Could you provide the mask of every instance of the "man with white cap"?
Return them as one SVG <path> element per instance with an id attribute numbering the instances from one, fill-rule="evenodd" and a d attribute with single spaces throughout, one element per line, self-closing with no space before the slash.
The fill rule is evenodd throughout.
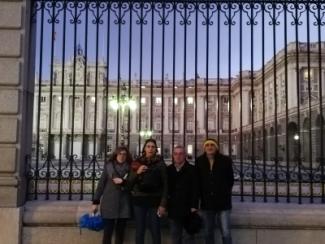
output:
<path id="1" fill-rule="evenodd" d="M 232 197 L 232 189 L 234 181 L 232 165 L 232 161 L 231 158 L 220 153 L 217 141 L 211 138 L 205 140 L 203 146 L 205 152 L 196 159 L 195 164 L 198 176 L 198 181 L 200 201 L 200 208 L 202 212 L 206 230 L 205 235 L 205 244 L 214 244 L 215 240 L 214 233 L 216 222 L 218 222 L 221 232 L 223 244 L 232 244 L 232 240 L 230 228 L 230 213 L 232 206 L 231 195 Z"/>

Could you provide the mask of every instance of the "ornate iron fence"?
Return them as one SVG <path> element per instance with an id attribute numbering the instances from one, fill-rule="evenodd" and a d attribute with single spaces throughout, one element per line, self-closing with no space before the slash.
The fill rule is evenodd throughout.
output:
<path id="1" fill-rule="evenodd" d="M 190 162 L 201 153 L 201 143 L 207 136 L 218 139 L 221 152 L 233 156 L 236 182 L 233 194 L 242 200 L 263 201 L 325 202 L 324 175 L 324 134 L 323 101 L 325 73 L 324 43 L 325 4 L 321 1 L 110 1 L 34 0 L 31 19 L 35 50 L 35 92 L 33 138 L 33 152 L 28 159 L 29 199 L 83 199 L 92 197 L 104 162 L 118 143 L 127 144 L 134 157 L 138 154 L 146 137 L 152 137 L 157 140 L 160 152 L 169 163 L 174 144 L 185 145 Z"/>

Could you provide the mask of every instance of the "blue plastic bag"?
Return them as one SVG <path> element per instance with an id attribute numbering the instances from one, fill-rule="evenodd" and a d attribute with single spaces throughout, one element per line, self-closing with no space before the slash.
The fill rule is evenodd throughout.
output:
<path id="1" fill-rule="evenodd" d="M 88 214 L 89 213 L 82 215 L 79 220 L 79 224 L 80 228 L 86 228 L 91 230 L 98 231 L 102 230 L 104 227 L 103 219 L 102 219 L 100 215 Z"/>

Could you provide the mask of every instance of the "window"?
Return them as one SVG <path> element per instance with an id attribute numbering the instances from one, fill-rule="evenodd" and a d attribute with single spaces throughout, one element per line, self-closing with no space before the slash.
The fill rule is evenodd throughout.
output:
<path id="1" fill-rule="evenodd" d="M 187 121 L 187 131 L 192 131 L 193 129 L 193 121 Z"/>
<path id="2" fill-rule="evenodd" d="M 313 71 L 315 70 L 311 69 L 310 69 L 308 73 L 308 69 L 306 69 L 308 68 L 304 69 L 303 76 L 304 74 L 304 80 L 307 81 L 310 76 L 310 80 L 314 80 L 314 72 Z"/>
<path id="3" fill-rule="evenodd" d="M 176 96 L 174 99 L 174 104 L 177 105 L 178 103 L 178 98 Z"/>
<path id="4" fill-rule="evenodd" d="M 187 100 L 187 104 L 191 105 L 195 102 L 194 101 L 193 97 L 188 97 Z"/>
<path id="5" fill-rule="evenodd" d="M 209 106 L 213 106 L 215 101 L 214 97 L 213 96 L 209 96 L 208 99 L 208 104 Z M 227 100 L 227 102 L 228 102 L 228 101 Z"/>
<path id="6" fill-rule="evenodd" d="M 192 155 L 193 153 L 193 145 L 189 144 L 188 146 L 187 144 L 187 154 Z"/>
<path id="7" fill-rule="evenodd" d="M 146 104 L 146 98 L 145 97 L 141 97 L 141 104 Z"/>
<path id="8" fill-rule="evenodd" d="M 212 131 L 215 130 L 215 120 L 209 118 L 208 123 L 208 127 L 209 131 L 212 130 Z"/>
<path id="9" fill-rule="evenodd" d="M 155 103 L 158 105 L 160 105 L 162 102 L 162 98 L 160 97 L 156 97 L 155 99 Z"/>
<path id="10" fill-rule="evenodd" d="M 44 103 L 46 102 L 46 97 L 45 96 L 41 96 L 41 102 Z"/>
<path id="11" fill-rule="evenodd" d="M 159 122 L 155 122 L 154 125 L 154 129 L 158 131 L 162 130 L 161 129 L 161 123 Z"/>
<path id="12" fill-rule="evenodd" d="M 108 119 L 107 124 L 107 126 L 109 131 L 114 131 L 114 120 L 112 119 Z"/>

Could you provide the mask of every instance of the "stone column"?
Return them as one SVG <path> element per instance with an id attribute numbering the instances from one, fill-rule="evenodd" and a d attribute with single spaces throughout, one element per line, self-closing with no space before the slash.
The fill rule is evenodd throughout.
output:
<path id="1" fill-rule="evenodd" d="M 31 150 L 32 132 L 32 116 L 34 80 L 30 74 L 28 69 L 33 69 L 32 64 L 33 58 L 29 56 L 33 51 L 33 47 L 29 45 L 30 1 L 25 0 L 9 1 L 4 1 L 0 0 L 0 7 L 0 98 L 0 204 L 0 229 L 1 243 L 5 243 L 16 244 L 20 243 L 21 233 L 22 206 L 25 201 L 26 182 L 25 175 L 25 171 L 26 155 L 30 154 Z"/>

